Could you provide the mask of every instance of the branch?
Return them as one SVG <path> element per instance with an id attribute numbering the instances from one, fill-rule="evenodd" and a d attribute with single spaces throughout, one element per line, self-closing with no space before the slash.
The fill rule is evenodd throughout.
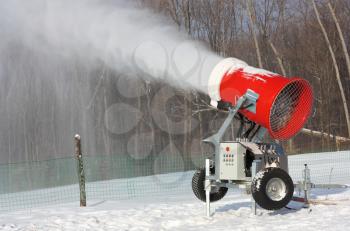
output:
<path id="1" fill-rule="evenodd" d="M 301 133 L 313 136 L 322 137 L 328 137 L 336 140 L 337 141 L 346 142 L 350 142 L 350 138 L 349 138 L 338 136 L 331 134 L 323 132 L 317 131 L 316 131 L 309 129 L 303 128 L 301 131 Z"/>

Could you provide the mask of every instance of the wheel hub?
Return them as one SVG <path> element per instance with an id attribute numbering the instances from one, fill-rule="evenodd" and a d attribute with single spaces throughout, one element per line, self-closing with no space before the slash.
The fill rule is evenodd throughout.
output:
<path id="1" fill-rule="evenodd" d="M 267 182 L 266 189 L 266 194 L 271 200 L 275 201 L 279 201 L 286 197 L 286 193 L 287 195 L 286 188 L 286 184 L 279 178 L 272 178 Z"/>

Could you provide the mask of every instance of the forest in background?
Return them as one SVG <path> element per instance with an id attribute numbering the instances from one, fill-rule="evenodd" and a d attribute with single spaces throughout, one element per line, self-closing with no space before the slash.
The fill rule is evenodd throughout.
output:
<path id="1" fill-rule="evenodd" d="M 315 96 L 314 113 L 305 127 L 318 133 L 310 135 L 308 130 L 300 133 L 290 141 L 283 143 L 289 153 L 343 149 L 349 147 L 349 142 L 342 139 L 336 140 L 336 136 L 347 138 L 350 134 L 349 108 L 350 86 L 350 62 L 349 58 L 350 32 L 349 22 L 350 18 L 350 0 L 321 0 L 317 1 L 311 0 L 205 0 L 201 1 L 181 0 L 140 0 L 140 5 L 152 8 L 155 12 L 165 14 L 177 24 L 180 30 L 184 30 L 193 38 L 207 42 L 214 51 L 225 57 L 235 57 L 245 61 L 253 66 L 260 67 L 287 76 L 297 76 L 307 79 L 312 84 Z"/>
<path id="2" fill-rule="evenodd" d="M 165 154 L 170 156 L 179 155 L 185 157 L 199 155 L 204 156 L 212 152 L 200 140 L 214 133 L 224 120 L 225 114 L 208 108 L 209 98 L 204 94 L 191 90 L 178 88 L 160 80 L 155 80 L 138 70 L 123 69 L 117 70 L 109 68 L 103 61 L 93 60 L 84 56 L 62 57 L 51 53 L 44 45 L 40 52 L 22 44 L 19 38 L 8 42 L 6 47 L 1 47 L 1 58 L 0 112 L 2 116 L 0 120 L 0 163 L 11 163 L 42 160 L 73 156 L 74 150 L 73 134 L 78 133 L 82 135 L 84 154 L 90 156 L 113 155 L 126 155 L 139 163 L 149 158 Z M 289 154 L 345 149 L 349 149 L 349 142 L 344 142 L 336 137 L 349 137 L 349 127 L 346 116 L 350 94 L 350 65 L 347 60 L 348 51 L 344 49 L 344 43 L 348 50 L 350 44 L 350 30 L 348 26 L 350 14 L 350 2 L 346 0 L 330 1 L 292 0 L 279 1 L 267 0 L 205 0 L 201 1 L 179 0 L 135 0 L 137 6 L 149 8 L 156 14 L 164 14 L 193 39 L 202 41 L 222 57 L 234 57 L 244 60 L 249 64 L 288 76 L 300 76 L 311 82 L 315 95 L 315 112 L 305 127 L 317 133 L 312 135 L 300 133 L 291 140 L 281 142 Z M 228 138 L 233 134 L 236 127 L 234 123 Z M 194 166 L 186 165 L 187 169 Z"/>

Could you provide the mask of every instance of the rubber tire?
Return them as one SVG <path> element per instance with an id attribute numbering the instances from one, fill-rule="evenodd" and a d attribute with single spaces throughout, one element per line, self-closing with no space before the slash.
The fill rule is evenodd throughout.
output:
<path id="1" fill-rule="evenodd" d="M 267 168 L 258 172 L 254 178 L 251 187 L 252 195 L 255 201 L 258 205 L 264 209 L 269 210 L 277 210 L 282 208 L 286 206 L 291 200 L 293 196 L 294 190 L 294 186 L 293 182 L 291 178 L 287 172 L 280 168 Z M 285 183 L 286 187 L 286 194 L 284 198 L 279 201 L 272 200 L 267 196 L 266 192 L 266 188 L 268 181 L 273 178 L 279 178 Z"/>
<path id="2" fill-rule="evenodd" d="M 193 176 L 192 181 L 192 189 L 195 196 L 200 200 L 204 202 L 206 202 L 205 182 L 205 168 L 201 168 L 196 171 Z M 224 187 L 220 187 L 218 191 L 216 192 L 210 193 L 210 202 L 215 202 L 223 198 L 226 194 L 228 190 L 228 188 Z M 211 168 L 211 174 L 215 174 L 215 169 Z"/>

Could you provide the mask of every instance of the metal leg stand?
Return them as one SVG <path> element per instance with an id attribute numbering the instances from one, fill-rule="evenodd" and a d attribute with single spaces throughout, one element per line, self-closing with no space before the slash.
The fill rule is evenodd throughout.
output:
<path id="1" fill-rule="evenodd" d="M 254 160 L 252 164 L 252 172 L 251 170 L 252 174 L 251 173 L 252 179 L 257 173 L 258 166 L 261 161 L 262 160 Z M 252 212 L 255 216 L 257 213 L 257 206 L 256 202 L 253 197 L 251 193 L 252 208 Z"/>
<path id="2" fill-rule="evenodd" d="M 309 208 L 309 200 L 311 187 L 310 170 L 307 165 L 308 164 L 304 164 L 305 167 L 303 171 L 304 189 L 304 199 L 305 203 L 304 206 L 305 208 Z"/>
<path id="3" fill-rule="evenodd" d="M 348 188 L 350 187 L 346 185 L 336 184 L 315 184 L 311 182 L 311 177 L 310 170 L 307 164 L 304 164 L 305 167 L 302 171 L 302 181 L 298 181 L 298 183 L 293 186 L 298 190 L 299 196 L 294 198 L 295 201 L 302 202 L 304 203 L 304 208 L 309 208 L 310 206 L 310 193 L 312 188 L 327 189 L 335 189 Z M 304 194 L 304 198 L 301 198 L 301 192 L 305 193 Z"/>
<path id="4" fill-rule="evenodd" d="M 206 197 L 206 214 L 209 218 L 211 216 L 210 207 L 210 196 L 211 186 L 209 176 L 210 178 L 210 159 L 206 159 L 205 165 L 206 173 L 205 185 Z"/>

